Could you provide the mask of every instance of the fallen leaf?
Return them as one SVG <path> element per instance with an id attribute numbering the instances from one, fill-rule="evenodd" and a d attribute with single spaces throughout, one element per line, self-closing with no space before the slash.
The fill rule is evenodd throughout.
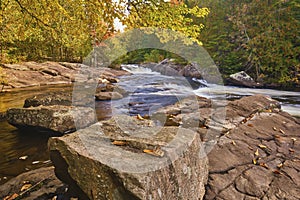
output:
<path id="1" fill-rule="evenodd" d="M 164 156 L 164 152 L 162 151 L 160 147 L 156 147 L 153 149 L 144 149 L 143 152 L 151 155 L 159 157 L 163 157 Z"/>
<path id="2" fill-rule="evenodd" d="M 10 196 L 6 196 L 3 200 L 12 200 L 16 199 L 19 195 L 15 193 L 14 194 Z"/>
<path id="3" fill-rule="evenodd" d="M 258 149 L 257 149 L 254 154 L 254 155 L 259 156 L 259 154 Z"/>
<path id="4" fill-rule="evenodd" d="M 278 170 L 273 170 L 273 173 L 277 174 L 281 174 L 283 173 Z"/>
<path id="5" fill-rule="evenodd" d="M 25 160 L 29 157 L 27 156 L 23 156 L 19 157 L 19 160 Z"/>
<path id="6" fill-rule="evenodd" d="M 296 152 L 295 151 L 294 149 L 290 148 L 289 147 L 289 151 L 292 153 Z"/>
<path id="7" fill-rule="evenodd" d="M 230 134 L 230 131 L 228 131 L 224 134 L 225 136 Z"/>
<path id="8" fill-rule="evenodd" d="M 275 127 L 272 128 L 274 129 L 272 130 L 277 131 L 277 128 Z"/>
<path id="9" fill-rule="evenodd" d="M 33 185 L 30 184 L 26 184 L 22 186 L 20 191 L 22 192 L 28 189 Z"/>
<path id="10" fill-rule="evenodd" d="M 57 196 L 55 196 L 50 200 L 57 200 Z"/>
<path id="11" fill-rule="evenodd" d="M 262 149 L 264 149 L 268 147 L 262 144 L 257 145 Z"/>
<path id="12" fill-rule="evenodd" d="M 252 124 L 247 124 L 247 126 L 251 127 L 255 126 Z"/>
<path id="13" fill-rule="evenodd" d="M 113 145 L 122 146 L 127 144 L 129 142 L 118 140 L 114 140 L 112 143 Z"/>
<path id="14" fill-rule="evenodd" d="M 260 166 L 265 167 L 263 168 L 269 169 L 268 165 L 265 163 L 260 163 Z"/>
<path id="15" fill-rule="evenodd" d="M 145 153 L 149 153 L 154 151 L 151 149 L 144 149 L 143 152 Z"/>
<path id="16" fill-rule="evenodd" d="M 264 111 L 266 112 L 272 112 L 272 110 L 271 109 L 267 109 L 267 110 Z"/>
<path id="17" fill-rule="evenodd" d="M 283 163 L 281 163 L 276 166 L 279 168 L 281 168 L 283 165 Z"/>
<path id="18" fill-rule="evenodd" d="M 285 132 L 281 129 L 279 129 L 279 131 L 280 133 L 285 134 Z"/>
<path id="19" fill-rule="evenodd" d="M 253 159 L 252 161 L 255 166 L 257 163 L 256 159 Z"/>
<path id="20" fill-rule="evenodd" d="M 144 120 L 144 119 L 139 113 L 137 116 L 138 121 L 139 120 Z"/>
<path id="21" fill-rule="evenodd" d="M 43 164 L 47 164 L 53 162 L 50 160 L 45 160 L 47 161 L 43 161 Z"/>

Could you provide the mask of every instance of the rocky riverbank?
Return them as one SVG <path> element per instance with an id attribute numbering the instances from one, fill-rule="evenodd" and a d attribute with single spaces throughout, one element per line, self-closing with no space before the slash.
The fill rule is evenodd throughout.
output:
<path id="1" fill-rule="evenodd" d="M 2 91 L 10 91 L 16 88 L 24 88 L 28 87 L 49 85 L 66 84 L 70 84 L 74 82 L 79 72 L 84 65 L 78 63 L 54 62 L 46 62 L 42 63 L 30 62 L 24 62 L 26 63 L 12 64 L 0 64 L 5 82 L 3 86 Z M 128 72 L 119 70 L 115 70 L 107 68 L 102 68 L 99 72 L 99 78 L 102 80 L 107 78 L 110 83 L 116 81 L 115 77 L 123 75 L 128 74 Z"/>
<path id="2" fill-rule="evenodd" d="M 123 70 L 116 70 L 108 68 L 100 68 L 96 70 L 96 77 L 83 79 L 79 76 L 86 67 L 86 66 L 78 63 L 54 62 L 37 63 L 35 62 L 24 62 L 26 63 L 14 64 L 0 64 L 5 81 L 1 87 L 1 92 L 8 93 L 13 93 L 17 91 L 23 91 L 30 90 L 30 88 L 40 89 L 42 94 L 31 97 L 27 99 L 24 105 L 24 109 L 31 106 L 36 107 L 42 105 L 44 106 L 57 105 L 71 106 L 74 100 L 71 88 L 62 92 L 52 92 L 45 94 L 42 93 L 42 90 L 56 85 L 60 87 L 69 85 L 71 87 L 76 80 L 76 83 L 82 82 L 82 84 L 93 84 L 92 87 L 96 91 L 94 97 L 79 95 L 77 95 L 77 101 L 76 105 L 86 106 L 93 103 L 95 98 L 99 101 L 124 98 L 123 96 L 127 95 L 126 91 L 114 85 L 119 81 L 117 77 L 130 74 Z M 6 106 L 0 107 L 0 121 L 6 120 Z"/>
<path id="3" fill-rule="evenodd" d="M 217 69 L 213 69 L 213 76 L 217 76 L 219 75 L 223 77 L 223 81 L 219 82 L 215 82 L 215 83 L 233 86 L 252 88 L 265 88 L 283 90 L 295 91 L 299 91 L 299 84 L 289 85 L 285 85 L 284 83 L 278 84 L 280 83 L 272 83 L 266 82 L 262 79 L 256 80 L 256 81 L 244 71 L 237 72 L 228 76 L 222 75 L 220 73 Z M 203 69 L 202 70 L 203 66 L 199 66 L 199 65 L 195 63 L 183 64 L 178 64 L 173 62 L 169 59 L 165 59 L 159 63 L 149 63 L 141 64 L 142 67 L 145 67 L 160 73 L 164 75 L 173 76 L 183 76 L 189 78 L 203 79 L 203 74 L 201 73 L 206 73 L 207 78 L 209 77 L 209 73 Z"/>
<path id="4" fill-rule="evenodd" d="M 299 133 L 300 121 L 281 110 L 279 102 L 268 97 L 260 95 L 251 96 L 230 102 L 209 100 L 203 97 L 193 96 L 179 100 L 176 104 L 161 108 L 149 116 L 136 116 L 115 115 L 111 119 L 95 123 L 92 106 L 97 96 L 82 92 L 80 96 L 75 96 L 70 93 L 54 93 L 35 96 L 26 100 L 23 108 L 8 109 L 7 118 L 10 123 L 18 127 L 35 128 L 56 132 L 64 136 L 51 138 L 48 143 L 52 161 L 55 168 L 42 169 L 18 176 L 0 187 L 1 198 L 12 199 L 18 195 L 23 195 L 30 199 L 37 197 L 41 199 L 76 197 L 80 199 L 179 199 L 297 199 L 300 192 L 299 174 L 300 168 L 300 137 Z M 113 85 L 114 79 L 100 77 L 98 87 L 95 93 L 107 92 L 109 99 L 114 96 L 113 92 L 126 95 L 126 91 Z M 45 174 L 38 179 L 33 175 L 37 173 Z M 23 194 L 26 183 L 28 192 Z M 80 121 L 83 126 L 76 126 Z M 71 116 L 76 116 L 78 122 Z M 74 109 L 79 112 L 74 114 Z"/>
<path id="5" fill-rule="evenodd" d="M 69 184 L 70 188 L 79 186 L 86 195 L 93 199 L 100 199 L 111 198 L 115 195 L 121 198 L 129 195 L 131 199 L 147 199 L 150 195 L 154 200 L 167 194 L 185 196 L 185 191 L 179 188 L 185 187 L 190 189 L 186 191 L 189 196 L 206 199 L 242 199 L 297 199 L 300 190 L 299 177 L 300 149 L 299 120 L 280 110 L 280 104 L 276 101 L 260 95 L 255 95 L 231 102 L 227 105 L 218 105 L 218 109 L 212 107 L 212 102 L 204 98 L 189 98 L 159 110 L 149 120 L 139 117 L 117 116 L 110 120 L 97 123 L 89 127 L 68 135 L 51 139 L 49 143 L 53 162 L 56 167 L 56 175 L 62 180 Z M 166 123 L 164 127 L 155 125 L 158 121 Z M 206 155 L 202 153 L 207 153 L 208 163 L 204 162 Z M 149 186 L 155 181 L 156 185 Z M 206 175 L 208 175 L 208 182 L 206 182 Z M 222 116 L 221 111 L 227 114 Z"/>

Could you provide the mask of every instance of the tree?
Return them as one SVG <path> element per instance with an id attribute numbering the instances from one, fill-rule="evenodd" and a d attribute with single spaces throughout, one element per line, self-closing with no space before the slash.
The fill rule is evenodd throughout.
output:
<path id="1" fill-rule="evenodd" d="M 118 19 L 124 23 L 128 29 L 153 26 L 155 27 L 168 28 L 179 31 L 198 42 L 197 38 L 203 26 L 202 24 L 193 24 L 193 17 L 200 18 L 205 17 L 208 13 L 208 9 L 196 7 L 188 8 L 183 2 L 166 2 L 162 0 L 136 0 L 132 1 L 122 0 L 118 2 L 111 0 L 55 0 L 51 1 L 45 0 L 36 1 L 22 0 L 0 0 L 0 25 L 1 33 L 0 37 L 1 55 L 1 62 L 14 62 L 18 60 L 42 60 L 44 59 L 74 61 L 79 61 L 89 53 L 93 46 L 97 46 L 105 39 L 115 34 L 114 20 Z M 172 39 L 168 35 L 160 40 Z M 129 15 L 125 10 L 130 9 Z"/>
<path id="2" fill-rule="evenodd" d="M 85 56 L 91 49 L 93 44 L 101 42 L 101 40 L 114 32 L 113 27 L 113 19 L 119 16 L 119 6 L 110 0 L 99 1 L 97 0 L 90 1 L 80 0 L 57 0 L 51 1 L 43 0 L 39 1 L 17 0 L 1 0 L 1 19 L 0 23 L 1 31 L 1 62 L 5 61 L 5 58 L 16 57 L 23 58 L 29 60 L 51 59 L 56 60 L 79 60 L 79 58 Z"/>
<path id="3" fill-rule="evenodd" d="M 273 83 L 280 84 L 284 86 L 292 86 L 299 83 L 299 71 L 300 51 L 299 47 L 300 41 L 299 12 L 295 11 L 299 8 L 299 2 L 296 0 L 283 1 L 279 0 L 271 0 L 267 1 L 257 0 L 245 0 L 239 1 L 235 0 L 227 1 L 213 1 L 207 0 L 202 4 L 208 5 L 211 11 L 210 16 L 204 19 L 206 27 L 203 31 L 200 37 L 208 51 L 219 66 L 221 71 L 226 77 L 230 74 L 243 70 L 248 72 L 259 81 L 263 80 L 266 83 Z"/>

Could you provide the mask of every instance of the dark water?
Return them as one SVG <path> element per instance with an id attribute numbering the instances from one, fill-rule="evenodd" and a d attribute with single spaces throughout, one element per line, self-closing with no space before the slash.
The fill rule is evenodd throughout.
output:
<path id="1" fill-rule="evenodd" d="M 0 122 L 0 128 L 1 126 L 0 135 L 0 152 L 1 156 L 0 165 L 0 184 L 11 178 L 23 172 L 43 166 L 49 165 L 49 154 L 47 148 L 47 141 L 49 136 L 45 134 L 38 134 L 33 132 L 22 130 L 24 131 L 18 130 L 6 122 Z M 28 156 L 27 160 L 20 160 L 19 158 L 23 156 Z M 38 163 L 32 164 L 38 161 Z"/>
<path id="2" fill-rule="evenodd" d="M 10 125 L 5 121 L 0 122 L 0 185 L 11 178 L 27 171 L 45 166 L 51 165 L 49 158 L 49 153 L 47 145 L 47 142 L 50 136 L 48 132 L 37 132 L 34 130 L 20 130 Z M 36 95 L 49 92 L 58 91 L 63 91 L 67 92 L 72 91 L 72 86 L 60 85 L 45 87 L 38 87 L 16 90 L 10 92 L 0 93 L 0 112 L 5 112 L 8 108 L 17 107 L 22 107 L 26 98 Z M 108 119 L 111 115 L 111 104 L 108 102 L 96 102 L 95 107 L 98 120 Z M 19 157 L 27 156 L 26 160 L 19 159 Z"/>
<path id="3" fill-rule="evenodd" d="M 0 162 L 0 184 L 5 182 L 9 179 L 23 172 L 43 166 L 49 165 L 49 155 L 47 145 L 47 141 L 49 137 L 47 134 L 43 134 L 37 133 L 33 131 L 23 130 L 19 130 L 14 127 L 10 125 L 5 121 L 0 122 L 0 153 L 1 157 Z M 60 85 L 52 86 L 35 87 L 24 89 L 20 89 L 9 92 L 0 93 L 0 112 L 5 112 L 8 108 L 17 107 L 22 107 L 26 98 L 36 95 L 53 91 L 71 91 L 72 86 Z M 18 159 L 23 156 L 28 156 L 28 158 L 24 160 Z"/>

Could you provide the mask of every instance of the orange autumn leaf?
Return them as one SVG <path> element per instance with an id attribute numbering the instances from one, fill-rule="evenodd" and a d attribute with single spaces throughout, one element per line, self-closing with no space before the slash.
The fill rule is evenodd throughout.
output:
<path id="1" fill-rule="evenodd" d="M 118 146 L 122 146 L 127 144 L 127 142 L 125 141 L 115 140 L 111 143 Z"/>

